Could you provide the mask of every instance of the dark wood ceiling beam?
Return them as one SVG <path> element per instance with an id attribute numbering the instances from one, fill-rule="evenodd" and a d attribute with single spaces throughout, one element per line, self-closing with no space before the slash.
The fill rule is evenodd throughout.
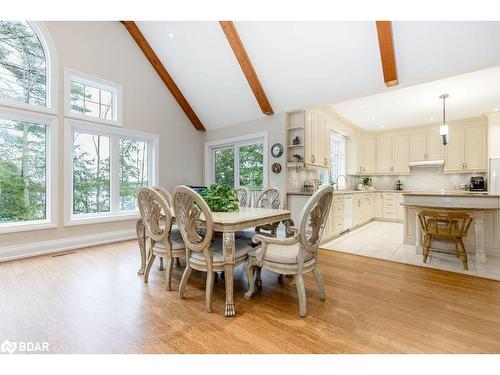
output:
<path id="1" fill-rule="evenodd" d="M 394 86 L 398 84 L 397 68 L 396 63 L 395 53 L 392 30 L 392 25 L 391 21 L 376 21 L 377 30 L 381 59 L 383 71 L 384 81 L 387 87 Z"/>
<path id="2" fill-rule="evenodd" d="M 267 115 L 273 115 L 274 112 L 256 73 L 241 40 L 233 22 L 231 21 L 221 21 L 219 22 L 226 37 L 240 66 L 257 101 L 263 113 Z"/>
<path id="3" fill-rule="evenodd" d="M 192 123 L 195 128 L 200 131 L 204 131 L 206 130 L 202 123 L 168 72 L 165 68 L 156 54 L 143 35 L 134 21 L 120 21 L 126 28 L 139 47 L 142 51 L 175 99 Z"/>

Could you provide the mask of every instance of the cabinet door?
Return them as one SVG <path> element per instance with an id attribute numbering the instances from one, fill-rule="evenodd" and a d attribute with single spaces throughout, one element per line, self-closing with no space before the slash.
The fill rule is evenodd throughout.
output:
<path id="1" fill-rule="evenodd" d="M 392 172 L 399 174 L 409 174 L 409 166 L 410 150 L 409 152 L 410 137 L 407 135 L 399 135 L 392 138 Z"/>
<path id="2" fill-rule="evenodd" d="M 399 193 L 398 192 L 396 199 L 396 219 L 401 220 L 405 219 L 404 218 L 404 206 L 401 205 L 402 202 L 403 204 L 403 195 Z"/>
<path id="3" fill-rule="evenodd" d="M 330 134 L 329 130 L 330 126 L 329 121 L 323 118 L 321 122 L 320 135 L 319 141 L 321 148 L 321 156 L 320 161 L 322 167 L 328 168 L 330 164 L 329 145 L 329 138 Z"/>
<path id="4" fill-rule="evenodd" d="M 313 137 L 313 130 L 314 126 L 313 121 L 313 113 L 309 112 L 306 113 L 305 132 L 305 137 L 304 144 L 305 148 L 304 153 L 304 159 L 305 163 L 310 164 L 314 163 L 313 162 L 312 156 L 313 152 L 313 147 L 312 143 Z"/>
<path id="5" fill-rule="evenodd" d="M 380 136 L 376 138 L 376 173 L 383 173 L 387 174 L 392 172 L 392 153 L 391 136 Z"/>
<path id="6" fill-rule="evenodd" d="M 362 220 L 362 211 L 363 207 L 362 202 L 362 194 L 355 194 L 353 198 L 352 217 L 352 226 L 356 226 L 360 224 Z"/>
<path id="7" fill-rule="evenodd" d="M 360 173 L 360 161 L 359 153 L 358 149 L 359 149 L 357 140 L 348 137 L 346 144 L 346 152 L 347 158 L 346 162 L 347 172 L 348 175 L 356 175 Z"/>
<path id="8" fill-rule="evenodd" d="M 383 204 L 382 193 L 374 193 L 374 217 L 377 218 L 382 218 L 383 216 Z"/>
<path id="9" fill-rule="evenodd" d="M 487 169 L 486 138 L 486 127 L 480 127 L 476 128 L 465 128 L 464 148 L 464 155 L 465 169 L 469 171 L 482 171 Z"/>
<path id="10" fill-rule="evenodd" d="M 426 139 L 427 149 L 426 154 L 427 160 L 444 160 L 444 146 L 442 145 L 441 138 L 439 131 L 439 127 L 434 127 L 436 128 L 429 129 L 426 134 Z"/>
<path id="11" fill-rule="evenodd" d="M 426 132 L 420 132 L 416 133 L 410 135 L 410 161 L 421 161 L 425 160 L 426 152 Z"/>
<path id="12" fill-rule="evenodd" d="M 445 150 L 445 172 L 464 172 L 464 129 L 450 129 L 448 143 Z"/>
<path id="13" fill-rule="evenodd" d="M 367 137 L 362 139 L 362 161 L 361 166 L 362 164 L 363 169 L 362 173 L 367 174 L 376 173 L 376 137 Z"/>

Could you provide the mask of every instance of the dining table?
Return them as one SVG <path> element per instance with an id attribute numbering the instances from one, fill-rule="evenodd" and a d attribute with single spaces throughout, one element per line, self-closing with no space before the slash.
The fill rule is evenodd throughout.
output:
<path id="1" fill-rule="evenodd" d="M 290 217 L 290 211 L 282 209 L 274 209 L 254 207 L 240 207 L 238 211 L 230 212 L 212 212 L 214 225 L 214 230 L 221 233 L 222 237 L 222 248 L 224 260 L 224 271 L 226 296 L 225 307 L 225 316 L 230 317 L 235 316 L 235 309 L 233 288 L 234 282 L 235 252 L 235 236 L 236 232 L 278 222 L 282 222 L 285 226 L 287 236 L 292 233 L 292 229 L 293 223 Z M 144 273 L 146 261 L 146 230 L 141 218 L 139 218 L 136 223 L 137 237 L 139 245 L 141 260 L 141 267 L 138 272 L 139 276 Z M 174 211 L 171 216 L 175 218 Z"/>

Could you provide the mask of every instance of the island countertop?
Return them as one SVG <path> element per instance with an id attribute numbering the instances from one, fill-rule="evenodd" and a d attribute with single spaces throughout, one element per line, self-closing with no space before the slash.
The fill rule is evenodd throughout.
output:
<path id="1" fill-rule="evenodd" d="M 492 194 L 488 192 L 474 191 L 450 190 L 443 190 L 439 191 L 403 191 L 403 195 L 414 196 L 445 196 L 456 197 L 454 196 L 463 197 L 477 197 L 481 198 L 488 197 L 500 197 L 500 195 L 496 194 Z"/>

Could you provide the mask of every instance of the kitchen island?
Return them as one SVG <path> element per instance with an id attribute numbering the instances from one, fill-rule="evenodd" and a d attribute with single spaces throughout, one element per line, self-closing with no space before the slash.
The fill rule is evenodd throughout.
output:
<path id="1" fill-rule="evenodd" d="M 500 256 L 500 222 L 499 218 L 500 206 L 500 196 L 483 192 L 479 193 L 464 191 L 441 191 L 439 192 L 409 192 L 403 194 L 404 218 L 404 243 L 408 245 L 415 245 L 417 253 L 422 254 L 422 234 L 418 214 L 422 209 L 448 210 L 460 210 L 471 214 L 474 218 L 468 233 L 464 240 L 466 252 L 474 254 L 476 263 L 486 263 L 486 254 Z M 455 245 L 450 242 L 442 240 L 433 241 L 432 248 L 443 251 L 453 251 Z"/>

